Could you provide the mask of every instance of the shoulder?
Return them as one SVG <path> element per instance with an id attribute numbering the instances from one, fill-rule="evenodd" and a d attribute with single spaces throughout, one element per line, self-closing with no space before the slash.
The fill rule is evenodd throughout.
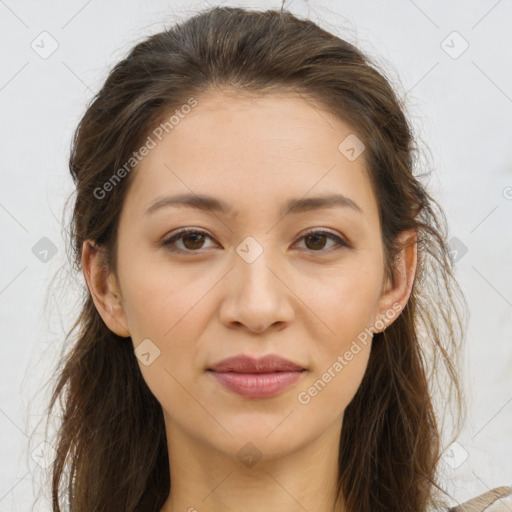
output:
<path id="1" fill-rule="evenodd" d="M 512 511 L 512 487 L 508 486 L 503 486 L 492 489 L 489 491 L 479 495 L 455 507 L 450 508 L 448 512 L 508 512 Z"/>

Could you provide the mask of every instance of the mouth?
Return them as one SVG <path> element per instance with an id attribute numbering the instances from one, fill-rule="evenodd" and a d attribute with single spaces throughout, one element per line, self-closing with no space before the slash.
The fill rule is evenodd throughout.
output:
<path id="1" fill-rule="evenodd" d="M 227 390 L 241 396 L 252 398 L 262 398 L 276 396 L 293 385 L 306 373 L 307 369 L 293 362 L 276 355 L 269 355 L 259 359 L 248 356 L 242 355 L 226 359 L 207 369 L 208 373 Z"/>
<path id="2" fill-rule="evenodd" d="M 286 372 L 307 370 L 304 367 L 278 355 L 271 354 L 260 358 L 244 355 L 239 355 L 225 359 L 207 369 L 210 371 L 226 373 L 226 372 L 249 373 L 265 373 Z"/>

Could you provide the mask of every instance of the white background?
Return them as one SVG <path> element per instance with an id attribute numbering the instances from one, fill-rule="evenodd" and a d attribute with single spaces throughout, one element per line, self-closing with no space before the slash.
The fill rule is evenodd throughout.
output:
<path id="1" fill-rule="evenodd" d="M 454 453 L 456 470 L 443 462 L 446 475 L 444 485 L 457 502 L 501 485 L 512 485 L 512 249 L 512 0 L 465 1 L 313 1 L 295 0 L 285 5 L 294 13 L 309 17 L 382 61 L 389 75 L 407 95 L 409 112 L 416 130 L 430 149 L 432 172 L 431 189 L 446 211 L 451 235 L 467 246 L 467 252 L 457 264 L 457 275 L 464 289 L 471 311 L 467 340 L 464 376 L 470 415 L 467 424 Z M 0 19 L 2 62 L 0 71 L 1 145 L 0 223 L 2 232 L 0 275 L 1 336 L 0 471 L 0 512 L 31 510 L 42 472 L 30 455 L 41 439 L 39 420 L 47 402 L 45 383 L 64 343 L 64 334 L 71 325 L 77 286 L 62 269 L 53 291 L 46 295 L 50 280 L 66 261 L 61 226 L 64 202 L 73 190 L 67 166 L 71 136 L 88 102 L 106 78 L 109 68 L 124 56 L 135 43 L 208 5 L 237 5 L 261 9 L 281 7 L 279 2 L 232 2 L 194 3 L 132 0 L 104 1 L 28 1 L 0 0 Z M 59 43 L 56 51 L 44 60 L 31 47 L 32 41 L 40 45 L 43 30 Z M 45 263 L 39 260 L 31 249 L 45 236 L 57 247 L 57 253 Z M 33 510 L 50 510 L 41 499 Z M 459 57 L 465 41 L 470 45 Z"/>

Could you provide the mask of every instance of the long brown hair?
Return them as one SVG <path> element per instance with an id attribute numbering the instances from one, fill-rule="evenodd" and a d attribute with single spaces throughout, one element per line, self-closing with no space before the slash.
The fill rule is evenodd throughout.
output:
<path id="1" fill-rule="evenodd" d="M 420 151 L 405 113 L 405 105 L 381 70 L 355 46 L 286 10 L 251 11 L 240 8 L 214 7 L 139 43 L 115 66 L 85 112 L 74 134 L 69 166 L 77 190 L 69 238 L 74 272 L 81 272 L 82 244 L 89 239 L 106 248 L 106 267 L 116 271 L 116 236 L 119 216 L 133 172 L 126 171 L 104 197 L 98 192 L 129 159 L 165 115 L 214 87 L 247 95 L 291 91 L 316 103 L 349 124 L 365 146 L 364 158 L 378 203 L 387 276 L 392 277 L 398 246 L 397 235 L 410 227 L 417 230 L 419 263 L 411 296 L 403 312 L 384 332 L 375 335 L 364 379 L 344 415 L 339 456 L 338 488 L 349 512 L 423 512 L 444 503 L 438 468 L 442 451 L 440 415 L 435 405 L 441 392 L 456 407 L 449 412 L 458 433 L 465 410 L 458 373 L 458 356 L 464 333 L 464 297 L 454 277 L 444 212 L 427 191 L 417 172 Z M 84 290 L 82 309 L 67 337 L 71 347 L 61 361 L 48 411 L 52 411 L 60 397 L 62 422 L 53 445 L 58 453 L 52 465 L 52 498 L 54 512 L 64 506 L 73 512 L 159 511 L 170 492 L 169 464 L 162 409 L 143 379 L 131 344 L 108 329 L 97 312 L 88 289 Z"/>

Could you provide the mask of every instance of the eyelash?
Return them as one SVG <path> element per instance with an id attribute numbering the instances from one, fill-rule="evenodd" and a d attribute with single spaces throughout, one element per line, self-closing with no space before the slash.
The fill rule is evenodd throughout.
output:
<path id="1" fill-rule="evenodd" d="M 173 243 L 188 234 L 201 234 L 211 239 L 214 239 L 205 232 L 192 228 L 186 228 L 173 235 L 173 236 L 161 242 L 161 245 L 171 252 L 180 253 L 197 253 L 201 250 L 184 250 L 170 247 Z M 304 234 L 300 239 L 301 240 L 313 235 L 324 235 L 328 238 L 336 242 L 338 249 L 343 247 L 347 248 L 351 247 L 345 240 L 330 232 L 319 230 L 313 230 Z M 309 252 L 317 253 L 328 252 L 330 249 L 322 249 L 318 250 L 309 250 Z"/>

